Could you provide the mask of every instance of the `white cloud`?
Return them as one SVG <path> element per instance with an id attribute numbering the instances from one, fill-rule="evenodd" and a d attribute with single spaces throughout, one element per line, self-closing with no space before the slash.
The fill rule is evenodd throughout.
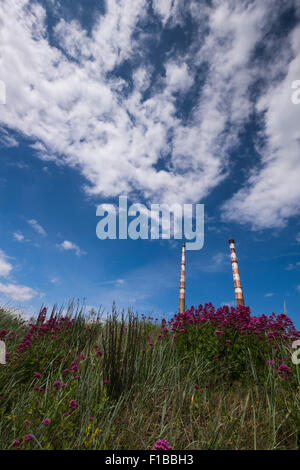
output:
<path id="1" fill-rule="evenodd" d="M 300 262 L 296 262 L 295 264 L 291 263 L 287 266 L 286 270 L 290 271 L 298 268 L 299 266 L 300 268 Z"/>
<path id="2" fill-rule="evenodd" d="M 297 289 L 300 293 L 300 285 L 299 286 L 298 284 Z"/>
<path id="3" fill-rule="evenodd" d="M 101 286 L 109 286 L 111 285 L 115 287 L 119 287 L 124 285 L 125 284 L 125 280 L 123 279 L 116 279 L 114 280 L 110 280 L 101 282 L 96 285 Z"/>
<path id="4" fill-rule="evenodd" d="M 10 136 L 8 132 L 4 129 L 0 129 L 0 145 L 6 148 L 15 147 L 19 145 L 16 139 L 12 136 Z M 1 102 L 0 104 L 1 106 Z"/>
<path id="5" fill-rule="evenodd" d="M 274 293 L 267 293 L 266 292 L 265 297 L 273 297 L 274 295 Z"/>
<path id="6" fill-rule="evenodd" d="M 17 301 L 27 301 L 38 295 L 37 291 L 27 286 L 19 285 L 13 281 L 13 283 L 6 284 L 0 283 L 0 292 L 6 295 L 9 299 Z M 8 278 L 13 270 L 13 266 L 7 261 L 8 257 L 1 249 L 0 252 L 0 277 Z"/>
<path id="7" fill-rule="evenodd" d="M 160 16 L 161 20 L 164 25 L 169 21 L 173 25 L 177 23 L 180 23 L 181 17 L 179 8 L 181 3 L 183 6 L 183 0 L 152 0 L 153 10 Z"/>
<path id="8" fill-rule="evenodd" d="M 3 19 L 0 66 L 2 77 L 7 85 L 7 104 L 0 118 L 2 124 L 33 140 L 32 146 L 40 158 L 71 166 L 81 172 L 87 180 L 86 191 L 91 194 L 111 197 L 140 191 L 145 198 L 154 202 L 198 202 L 230 174 L 229 150 L 239 142 L 239 132 L 253 111 L 264 112 L 269 149 L 262 157 L 263 169 L 252 173 L 247 184 L 226 206 L 226 218 L 253 223 L 258 228 L 284 224 L 285 220 L 299 211 L 300 186 L 294 183 L 299 165 L 297 149 L 299 109 L 287 99 L 291 81 L 299 71 L 297 59 L 299 41 L 296 30 L 290 40 L 294 58 L 280 56 L 267 71 L 262 71 L 253 59 L 253 51 L 265 38 L 266 28 L 286 5 L 270 0 L 235 3 L 229 0 L 215 0 L 210 7 L 199 1 L 182 2 L 175 0 L 153 1 L 153 7 L 164 25 L 183 21 L 182 8 L 190 12 L 197 27 L 191 47 L 174 58 L 170 52 L 165 62 L 166 78 L 153 86 L 148 98 L 144 99 L 143 91 L 149 86 L 152 69 L 144 55 L 143 32 L 137 23 L 147 15 L 147 0 L 109 0 L 105 15 L 96 17 L 90 35 L 75 21 L 60 20 L 54 31 L 54 40 L 50 45 L 47 34 L 45 9 L 39 4 L 22 0 L 1 0 L 0 15 Z M 207 70 L 201 92 L 187 121 L 178 116 L 175 91 L 185 92 L 194 84 L 197 68 Z M 249 88 L 263 72 L 270 73 L 269 92 L 255 107 L 249 96 Z M 110 72 L 125 60 L 131 60 L 136 70 L 133 74 L 134 86 L 132 91 L 124 80 L 113 77 Z M 274 81 L 282 67 L 286 67 L 287 77 L 276 86 Z M 165 169 L 158 169 L 158 162 L 165 160 Z"/>
<path id="9" fill-rule="evenodd" d="M 297 243 L 300 243 L 300 232 L 296 235 L 296 239 Z"/>
<path id="10" fill-rule="evenodd" d="M 14 240 L 18 241 L 19 242 L 23 242 L 24 240 L 24 235 L 20 232 L 14 232 L 13 235 Z"/>
<path id="11" fill-rule="evenodd" d="M 37 292 L 31 288 L 25 286 L 14 284 L 4 284 L 0 283 L 0 292 L 5 294 L 6 296 L 15 301 L 28 301 L 30 300 L 37 295 Z"/>
<path id="12" fill-rule="evenodd" d="M 34 219 L 32 219 L 27 221 L 30 226 L 38 233 L 43 236 L 46 236 L 46 232 L 42 226 Z"/>
<path id="13" fill-rule="evenodd" d="M 3 277 L 7 277 L 11 272 L 13 268 L 13 266 L 7 261 L 7 257 L 4 252 L 0 250 L 0 276 Z"/>
<path id="14" fill-rule="evenodd" d="M 166 83 L 171 92 L 181 91 L 185 91 L 193 85 L 194 81 L 193 77 L 190 76 L 187 64 L 186 63 L 180 64 L 171 61 L 166 64 Z"/>
<path id="15" fill-rule="evenodd" d="M 292 91 L 291 85 L 294 80 L 300 77 L 300 26 L 291 33 L 288 44 L 293 56 L 292 60 L 280 60 L 282 71 L 286 72 L 285 78 L 275 86 L 270 87 L 268 93 L 260 99 L 257 105 L 257 111 L 264 113 L 265 125 L 265 130 L 267 138 L 267 149 L 261 150 L 262 156 L 262 167 L 252 172 L 244 187 L 237 192 L 232 199 L 225 204 L 225 219 L 251 223 L 254 229 L 283 227 L 290 217 L 298 215 L 300 211 L 300 187 L 299 183 L 300 165 L 299 155 L 300 151 L 300 106 L 294 105 L 291 100 Z"/>
<path id="16" fill-rule="evenodd" d="M 75 253 L 78 257 L 86 253 L 80 249 L 76 244 L 70 241 L 66 240 L 60 244 L 59 244 L 56 246 L 62 250 L 69 251 L 75 251 Z"/>

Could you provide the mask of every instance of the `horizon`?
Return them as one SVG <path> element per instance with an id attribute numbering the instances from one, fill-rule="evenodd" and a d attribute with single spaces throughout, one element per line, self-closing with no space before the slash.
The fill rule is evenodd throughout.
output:
<path id="1" fill-rule="evenodd" d="M 99 221 L 96 207 L 119 203 L 119 196 L 127 196 L 129 204 L 140 204 L 147 208 L 155 204 L 204 205 L 204 247 L 186 252 L 186 307 L 211 302 L 217 308 L 224 305 L 236 306 L 228 239 L 234 238 L 245 303 L 254 315 L 286 312 L 299 330 L 300 326 L 300 187 L 298 183 L 300 172 L 300 6 L 296 0 L 279 3 L 274 0 L 242 2 L 236 5 L 230 1 L 135 1 L 64 0 L 2 0 L 1 5 L 0 107 L 0 304 L 19 309 L 28 316 L 37 316 L 42 305 L 50 307 L 76 299 L 85 300 L 88 308 L 110 310 L 114 300 L 118 309 L 129 308 L 141 314 L 170 319 L 178 311 L 180 276 L 181 243 L 186 239 L 99 239 L 96 232 Z"/>

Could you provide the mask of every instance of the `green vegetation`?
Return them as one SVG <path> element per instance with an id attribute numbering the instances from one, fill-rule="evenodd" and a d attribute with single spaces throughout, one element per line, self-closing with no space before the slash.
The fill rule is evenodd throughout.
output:
<path id="1" fill-rule="evenodd" d="M 0 310 L 0 339 L 5 340 L 7 351 L 7 364 L 0 366 L 0 449 L 131 449 L 151 450 L 158 439 L 166 439 L 175 450 L 208 449 L 298 449 L 300 441 L 300 368 L 291 362 L 291 330 L 279 328 L 281 335 L 270 335 L 270 322 L 259 337 L 253 330 L 245 331 L 232 321 L 216 330 L 218 312 L 198 309 L 199 321 L 190 321 L 191 315 L 197 316 L 193 311 L 168 323 L 159 323 L 143 316 L 139 319 L 131 312 L 117 314 L 115 306 L 106 320 L 84 315 L 83 311 L 71 304 L 65 313 L 54 308 L 47 321 L 45 309 L 41 311 L 38 320 L 30 324 L 4 310 Z M 239 318 L 246 315 L 246 310 L 231 310 Z"/>

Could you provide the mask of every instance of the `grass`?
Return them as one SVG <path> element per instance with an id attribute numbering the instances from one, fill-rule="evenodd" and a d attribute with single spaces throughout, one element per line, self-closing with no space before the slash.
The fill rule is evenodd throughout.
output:
<path id="1" fill-rule="evenodd" d="M 175 450 L 208 449 L 298 449 L 300 440 L 300 371 L 298 366 L 292 364 L 290 342 L 282 337 L 268 340 L 264 337 L 258 345 L 256 337 L 250 334 L 246 338 L 238 331 L 229 328 L 221 338 L 209 322 L 203 328 L 191 325 L 175 340 L 170 325 L 163 325 L 166 331 L 162 331 L 161 325 L 144 317 L 139 318 L 131 312 L 118 314 L 115 307 L 105 322 L 98 319 L 86 317 L 81 309 L 70 304 L 66 315 L 54 308 L 50 315 L 50 319 L 28 324 L 15 315 L 0 309 L 0 336 L 5 340 L 8 354 L 7 365 L 0 365 L 0 449 L 74 449 L 151 450 L 158 439 L 166 439 Z M 276 357 L 281 357 L 291 369 L 287 376 L 279 375 L 276 367 L 266 366 L 266 360 L 271 358 L 276 345 Z M 225 337 L 233 340 L 238 347 L 232 346 L 229 353 L 224 353 Z M 41 377 L 33 377 L 37 371 Z"/>

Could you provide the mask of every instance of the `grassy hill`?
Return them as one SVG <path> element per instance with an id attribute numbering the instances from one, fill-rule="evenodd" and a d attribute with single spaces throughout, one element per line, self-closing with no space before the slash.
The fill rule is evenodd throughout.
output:
<path id="1" fill-rule="evenodd" d="M 140 449 L 151 450 L 159 439 L 165 439 L 173 449 L 298 449 L 300 441 L 300 368 L 292 363 L 291 343 L 300 336 L 286 315 L 252 317 L 248 307 L 214 309 L 210 303 L 174 316 L 168 323 L 143 316 L 139 318 L 131 312 L 118 314 L 114 306 L 105 322 L 95 317 L 85 317 L 80 309 L 70 305 L 67 312 L 58 311 L 54 308 L 51 313 L 44 308 L 35 322 L 24 322 L 15 315 L 0 309 L 0 339 L 6 343 L 7 355 L 6 365 L 0 365 L 0 449 Z"/>

